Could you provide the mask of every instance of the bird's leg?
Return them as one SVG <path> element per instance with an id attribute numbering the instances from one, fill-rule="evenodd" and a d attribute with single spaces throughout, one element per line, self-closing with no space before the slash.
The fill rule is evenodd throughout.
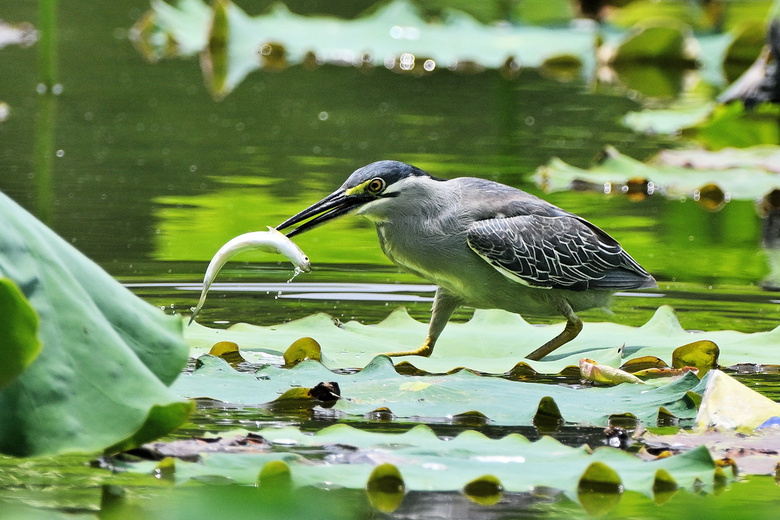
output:
<path id="1" fill-rule="evenodd" d="M 574 312 L 568 302 L 564 301 L 558 306 L 561 313 L 567 318 L 567 322 L 563 331 L 558 335 L 533 352 L 526 356 L 526 359 L 537 361 L 543 358 L 564 344 L 572 340 L 579 334 L 583 327 L 583 323 Z"/>
<path id="2" fill-rule="evenodd" d="M 439 336 L 448 322 L 450 317 L 460 302 L 458 298 L 440 288 L 436 292 L 432 309 L 432 315 L 429 327 L 428 335 L 422 346 L 415 350 L 385 353 L 385 355 L 392 357 L 397 357 L 415 355 L 428 357 L 432 354 L 434 346 Z"/>

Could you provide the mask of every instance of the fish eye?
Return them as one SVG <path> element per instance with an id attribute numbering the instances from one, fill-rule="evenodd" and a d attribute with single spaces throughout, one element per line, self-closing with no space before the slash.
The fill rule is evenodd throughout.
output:
<path id="1" fill-rule="evenodd" d="M 373 179 L 367 184 L 366 189 L 369 193 L 376 194 L 380 193 L 384 189 L 386 185 L 385 181 L 381 178 L 378 177 Z"/>

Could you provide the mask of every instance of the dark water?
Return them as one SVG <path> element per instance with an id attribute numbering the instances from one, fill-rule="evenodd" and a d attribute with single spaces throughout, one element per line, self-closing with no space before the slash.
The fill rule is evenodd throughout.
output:
<path id="1" fill-rule="evenodd" d="M 403 76 L 384 69 L 304 68 L 255 72 L 222 102 L 214 102 L 204 86 L 196 59 L 178 59 L 146 64 L 127 39 L 127 30 L 148 7 L 146 0 L 82 4 L 63 2 L 60 11 L 60 78 L 64 92 L 55 98 L 37 95 L 36 49 L 11 46 L 0 50 L 0 100 L 9 104 L 12 116 L 0 125 L 0 188 L 146 300 L 171 312 L 186 312 L 195 304 L 206 262 L 224 241 L 239 233 L 271 226 L 335 189 L 356 167 L 385 157 L 410 162 L 442 177 L 469 175 L 492 179 L 541 194 L 530 178 L 535 170 L 555 156 L 582 168 L 591 165 L 607 144 L 636 159 L 646 159 L 662 148 L 684 144 L 675 138 L 639 135 L 618 124 L 624 113 L 642 108 L 642 100 L 619 88 L 595 88 L 583 78 L 564 83 L 527 69 L 510 79 L 495 70 L 468 75 L 444 71 L 422 77 Z M 780 324 L 780 295 L 762 290 L 758 285 L 771 269 L 761 243 L 761 220 L 752 202 L 733 201 L 718 213 L 708 213 L 694 202 L 651 197 L 641 201 L 592 193 L 555 193 L 543 197 L 598 224 L 616 237 L 659 281 L 660 298 L 616 298 L 614 321 L 635 325 L 645 323 L 661 303 L 675 306 L 686 329 L 733 329 L 749 332 L 769 330 Z M 224 270 L 215 286 L 202 316 L 203 322 L 223 326 L 242 321 L 269 325 L 323 311 L 338 318 L 377 322 L 402 303 L 417 318 L 427 320 L 431 292 L 425 281 L 399 272 L 382 256 L 370 226 L 354 218 L 301 237 L 300 244 L 316 264 L 316 271 L 295 280 L 319 288 L 316 297 L 286 286 L 290 267 L 258 255 L 256 263 L 233 263 Z M 254 410 L 217 410 L 204 405 L 195 419 L 210 427 L 291 424 L 314 430 L 332 422 L 326 417 L 267 417 Z M 34 20 L 36 3 L 26 0 L 3 4 L 0 16 L 12 21 Z M 530 497 L 516 497 L 497 517 L 507 518 L 538 504 Z M 777 376 L 749 375 L 761 391 L 777 400 Z M 561 438 L 572 444 L 598 439 L 600 432 L 565 431 Z M 54 121 L 48 144 L 55 153 L 51 169 L 42 168 L 47 136 L 42 121 Z M 454 507 L 452 498 L 437 496 L 438 510 Z M 382 284 L 406 284 L 393 293 L 381 292 Z M 454 434 L 459 426 L 439 425 L 441 436 Z M 402 510 L 398 517 L 422 517 L 418 514 Z M 463 309 L 455 318 L 467 319 L 471 312 Z M 353 1 L 343 9 L 357 11 Z"/>

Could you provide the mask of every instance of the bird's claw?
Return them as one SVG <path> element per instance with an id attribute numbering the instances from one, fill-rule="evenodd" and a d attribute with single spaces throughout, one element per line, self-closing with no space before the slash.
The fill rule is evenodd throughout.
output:
<path id="1" fill-rule="evenodd" d="M 406 351 L 391 352 L 382 354 L 390 357 L 416 356 L 429 357 L 433 351 L 433 347 L 432 343 L 429 337 L 423 344 L 420 348 L 414 350 Z"/>

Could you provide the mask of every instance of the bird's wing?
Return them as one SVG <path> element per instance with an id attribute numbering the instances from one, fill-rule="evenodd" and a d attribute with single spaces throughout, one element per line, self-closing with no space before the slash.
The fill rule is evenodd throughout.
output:
<path id="1" fill-rule="evenodd" d="M 481 257 L 504 275 L 523 284 L 539 288 L 585 290 L 590 288 L 623 289 L 640 287 L 649 276 L 629 255 L 624 252 L 619 244 L 606 233 L 573 215 L 546 216 L 540 215 L 524 215 L 511 217 L 480 220 L 470 226 L 467 233 L 468 245 Z"/>

